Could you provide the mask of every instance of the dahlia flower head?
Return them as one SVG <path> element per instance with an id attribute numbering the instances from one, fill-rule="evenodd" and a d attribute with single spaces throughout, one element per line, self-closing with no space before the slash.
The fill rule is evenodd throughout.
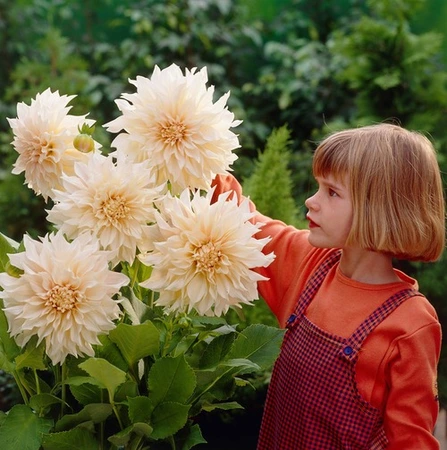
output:
<path id="1" fill-rule="evenodd" d="M 259 239 L 254 237 L 262 225 L 250 221 L 254 214 L 250 211 L 248 198 L 238 205 L 236 197 L 229 199 L 230 192 L 219 195 L 218 200 L 211 204 L 214 189 L 209 190 L 205 196 L 196 191 L 193 195 L 188 188 L 177 197 L 168 193 L 160 206 L 160 212 L 156 212 L 156 222 L 150 226 L 150 238 L 147 246 L 138 257 L 143 263 L 152 267 L 152 275 L 140 285 L 160 293 L 156 303 L 169 311 L 190 312 L 195 309 L 200 315 L 219 316 L 226 313 L 231 306 L 240 307 L 244 304 L 250 304 L 258 298 L 257 282 L 267 279 L 252 269 L 268 266 L 274 259 L 274 253 L 265 254 L 261 251 L 270 238 Z"/>
<path id="2" fill-rule="evenodd" d="M 61 187 L 60 180 L 63 173 L 72 174 L 75 161 L 86 160 L 91 156 L 75 149 L 72 142 L 79 133 L 79 128 L 84 124 L 92 126 L 95 122 L 84 117 L 67 114 L 72 107 L 66 105 L 76 96 L 60 95 L 58 91 L 52 92 L 50 88 L 43 92 L 36 95 L 29 106 L 22 102 L 17 104 L 17 118 L 7 118 L 14 135 L 12 144 L 19 155 L 13 167 L 12 174 L 19 174 L 24 172 L 26 184 L 38 195 L 42 195 L 46 201 L 51 198 L 53 189 Z M 95 149 L 100 148 L 99 144 L 95 141 Z"/>
<path id="3" fill-rule="evenodd" d="M 105 125 L 109 132 L 119 133 L 111 143 L 117 152 L 121 152 L 134 161 L 148 160 L 151 172 L 156 176 L 156 184 L 169 183 L 174 194 L 178 194 L 186 188 L 209 189 L 216 174 L 228 172 L 231 165 L 237 158 L 234 150 L 240 147 L 237 135 L 229 129 L 240 124 L 226 106 L 229 92 L 213 103 L 214 86 L 207 87 L 208 76 L 206 67 L 199 71 L 186 69 L 184 75 L 177 65 L 173 64 L 162 70 L 156 66 L 150 79 L 140 76 L 128 81 L 136 87 L 136 93 L 123 93 L 121 99 L 117 99 L 116 103 L 122 115 Z"/>
<path id="4" fill-rule="evenodd" d="M 113 298 L 129 281 L 128 276 L 109 270 L 109 253 L 99 249 L 99 244 L 84 233 L 69 243 L 61 233 L 49 234 L 39 240 L 34 240 L 25 234 L 24 239 L 25 251 L 9 255 L 11 264 L 23 272 L 18 278 L 5 273 L 0 274 L 1 297 L 4 303 L 4 310 L 9 326 L 9 333 L 22 348 L 33 336 L 37 336 L 37 345 L 44 341 L 46 353 L 54 364 L 63 363 L 68 355 L 79 356 L 94 356 L 93 344 L 101 344 L 97 336 L 107 333 L 116 326 L 114 322 L 120 315 L 119 303 Z"/>
<path id="5" fill-rule="evenodd" d="M 110 156 L 95 154 L 86 162 L 75 163 L 73 175 L 61 175 L 62 190 L 54 190 L 54 205 L 46 218 L 70 239 L 74 238 L 83 233 L 89 233 L 99 241 L 101 248 L 112 252 L 111 261 L 113 265 L 123 261 L 132 264 L 141 243 L 148 239 L 149 224 L 155 220 L 155 202 L 160 198 L 165 186 L 156 186 L 145 162 L 137 163 L 118 157 L 116 160 Z"/>

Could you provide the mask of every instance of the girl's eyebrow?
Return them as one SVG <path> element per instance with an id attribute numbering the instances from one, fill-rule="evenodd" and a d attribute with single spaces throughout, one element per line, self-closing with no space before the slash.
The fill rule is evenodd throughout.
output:
<path id="1" fill-rule="evenodd" d="M 323 185 L 328 188 L 335 190 L 343 190 L 347 188 L 341 183 L 334 183 L 329 181 L 325 179 L 320 177 L 316 177 L 316 182 L 317 180 L 318 184 Z"/>

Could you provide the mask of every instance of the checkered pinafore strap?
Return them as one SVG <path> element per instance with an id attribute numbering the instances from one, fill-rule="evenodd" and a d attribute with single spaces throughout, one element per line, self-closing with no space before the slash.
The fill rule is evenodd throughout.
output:
<path id="1" fill-rule="evenodd" d="M 354 360 L 358 355 L 358 353 L 366 337 L 387 317 L 399 306 L 407 299 L 414 296 L 422 296 L 421 293 L 414 289 L 403 289 L 390 297 L 369 316 L 362 323 L 348 339 L 345 346 L 342 351 L 344 357 L 350 360 Z"/>
<path id="2" fill-rule="evenodd" d="M 312 300 L 316 292 L 319 288 L 331 267 L 339 261 L 341 256 L 341 250 L 337 250 L 328 257 L 316 270 L 307 283 L 296 305 L 294 313 L 288 318 L 287 325 L 289 326 L 299 317 L 301 317 Z"/>

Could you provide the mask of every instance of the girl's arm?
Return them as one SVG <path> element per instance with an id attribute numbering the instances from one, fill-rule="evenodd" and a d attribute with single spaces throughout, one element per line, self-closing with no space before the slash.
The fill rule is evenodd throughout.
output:
<path id="1" fill-rule="evenodd" d="M 439 444 L 433 435 L 439 409 L 437 394 L 437 366 L 439 357 L 441 341 L 441 329 L 439 323 L 433 322 L 398 340 L 389 361 L 389 378 L 387 377 L 390 387 L 389 396 L 385 407 L 384 422 L 385 431 L 389 442 L 388 450 L 439 450 Z"/>

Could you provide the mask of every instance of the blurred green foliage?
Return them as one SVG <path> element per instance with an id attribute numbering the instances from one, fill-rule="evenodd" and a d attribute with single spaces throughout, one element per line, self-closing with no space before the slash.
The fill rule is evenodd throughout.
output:
<path id="1" fill-rule="evenodd" d="M 230 90 L 229 108 L 243 123 L 237 128 L 242 146 L 234 170 L 239 179 L 257 178 L 257 186 L 265 179 L 269 190 L 284 189 L 294 197 L 296 205 L 270 205 L 269 214 L 293 222 L 303 208 L 304 200 L 314 186 L 311 174 L 311 153 L 320 139 L 330 131 L 389 119 L 428 134 L 437 148 L 443 172 L 447 171 L 447 74 L 443 52 L 445 37 L 439 32 L 421 32 L 427 29 L 418 22 L 418 33 L 412 25 L 426 11 L 428 2 L 424 0 L 339 0 L 283 0 L 276 2 L 245 0 L 138 0 L 131 2 L 112 0 L 0 0 L 0 231 L 17 240 L 26 232 L 41 234 L 45 231 L 44 204 L 22 184 L 22 178 L 9 174 L 16 156 L 10 144 L 12 136 L 5 117 L 15 117 L 17 101 L 29 103 L 36 93 L 48 87 L 67 95 L 78 94 L 73 114 L 85 114 L 102 124 L 119 114 L 113 101 L 129 88 L 128 79 L 138 75 L 149 76 L 156 64 L 162 67 L 175 63 L 184 68 L 207 66 L 210 83 L 216 87 L 216 97 Z M 421 289 L 435 305 L 443 323 L 447 325 L 447 310 L 444 299 L 447 289 L 447 260 L 428 265 L 410 264 L 406 269 L 419 279 Z M 286 186 L 275 184 L 262 167 L 270 164 L 287 176 Z M 447 357 L 444 349 L 441 366 L 442 400 L 447 402 Z M 97 126 L 95 138 L 107 147 L 110 137 Z M 287 125 L 287 138 L 271 133 Z"/>
<path id="2" fill-rule="evenodd" d="M 291 157 L 290 148 L 290 132 L 285 125 L 279 129 L 275 129 L 267 139 L 265 150 L 259 154 L 258 158 L 255 162 L 254 170 L 251 176 L 244 181 L 243 186 L 244 193 L 249 196 L 260 212 L 266 215 L 280 220 L 288 224 L 299 226 L 298 214 L 298 210 L 296 202 L 292 194 L 292 184 L 291 173 L 289 166 Z M 299 225 L 303 226 L 303 222 Z"/>

